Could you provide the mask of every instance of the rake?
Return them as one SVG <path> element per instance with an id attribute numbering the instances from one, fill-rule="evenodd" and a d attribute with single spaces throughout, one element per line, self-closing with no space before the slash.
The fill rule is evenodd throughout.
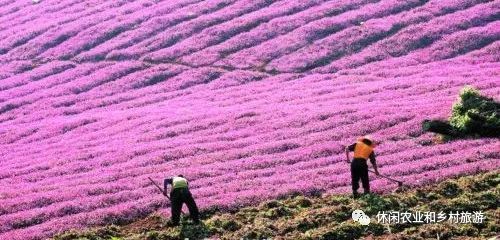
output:
<path id="1" fill-rule="evenodd" d="M 399 188 L 401 188 L 403 186 L 403 182 L 399 180 L 397 180 L 387 176 L 379 174 L 378 176 L 383 177 L 381 178 L 385 178 L 389 180 L 397 183 Z M 375 173 L 375 171 L 371 170 L 367 170 L 370 172 Z"/>

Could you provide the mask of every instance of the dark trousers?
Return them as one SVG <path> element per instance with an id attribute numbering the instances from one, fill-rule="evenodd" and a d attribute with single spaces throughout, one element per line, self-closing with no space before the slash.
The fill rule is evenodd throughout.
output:
<path id="1" fill-rule="evenodd" d="M 182 206 L 185 202 L 189 210 L 190 216 L 196 224 L 199 222 L 199 211 L 197 206 L 190 192 L 187 188 L 178 188 L 172 190 L 170 194 L 171 202 L 171 220 L 174 225 L 178 225 L 180 221 L 180 217 Z"/>
<path id="2" fill-rule="evenodd" d="M 352 186 L 353 194 L 357 196 L 357 191 L 359 187 L 359 180 L 361 180 L 364 191 L 364 193 L 369 193 L 370 191 L 368 172 L 368 167 L 365 159 L 363 159 L 355 158 L 351 163 L 351 170 Z"/>

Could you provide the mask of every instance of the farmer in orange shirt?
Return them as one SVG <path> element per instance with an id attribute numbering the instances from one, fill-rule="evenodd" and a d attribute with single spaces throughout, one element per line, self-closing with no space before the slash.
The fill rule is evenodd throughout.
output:
<path id="1" fill-rule="evenodd" d="M 375 174 L 379 175 L 378 169 L 376 163 L 375 155 L 374 151 L 375 143 L 370 136 L 363 136 L 365 137 L 359 138 L 357 142 L 345 148 L 346 156 L 347 157 L 346 161 L 351 164 L 351 171 L 352 185 L 353 195 L 355 199 L 359 196 L 357 191 L 359 187 L 359 180 L 361 180 L 364 191 L 365 194 L 370 193 L 370 188 L 369 181 L 367 160 L 370 159 L 370 161 L 373 166 Z M 349 152 L 354 150 L 354 158 L 352 162 L 350 161 Z"/>

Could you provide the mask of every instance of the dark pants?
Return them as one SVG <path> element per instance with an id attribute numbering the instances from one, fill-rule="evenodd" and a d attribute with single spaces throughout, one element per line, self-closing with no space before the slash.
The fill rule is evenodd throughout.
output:
<path id="1" fill-rule="evenodd" d="M 171 202 L 171 217 L 173 225 L 178 225 L 180 221 L 180 217 L 182 206 L 185 202 L 189 210 L 190 216 L 196 224 L 199 222 L 199 211 L 197 206 L 190 192 L 187 188 L 178 188 L 172 190 L 170 194 Z"/>
<path id="2" fill-rule="evenodd" d="M 352 186 L 353 194 L 357 196 L 357 191 L 359 187 L 359 180 L 361 180 L 364 191 L 364 193 L 369 193 L 370 191 L 368 172 L 368 167 L 365 159 L 363 159 L 355 158 L 351 163 L 351 168 Z"/>

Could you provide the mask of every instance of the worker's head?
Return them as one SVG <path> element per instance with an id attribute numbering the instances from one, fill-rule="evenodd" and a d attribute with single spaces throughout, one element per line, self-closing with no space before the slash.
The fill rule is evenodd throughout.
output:
<path id="1" fill-rule="evenodd" d="M 375 145 L 375 142 L 371 136 L 367 135 L 364 136 L 359 139 L 359 140 L 369 146 L 375 147 L 376 143 Z"/>

